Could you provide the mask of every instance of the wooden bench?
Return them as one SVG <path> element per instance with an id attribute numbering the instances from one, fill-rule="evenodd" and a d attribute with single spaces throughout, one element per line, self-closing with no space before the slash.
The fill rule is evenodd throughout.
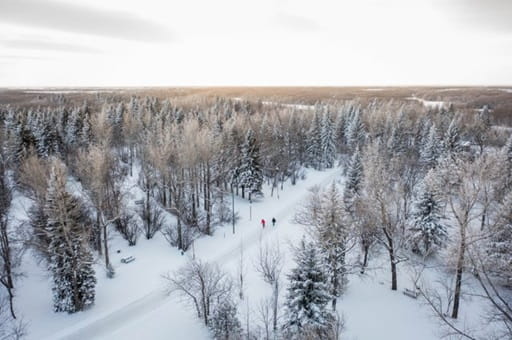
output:
<path id="1" fill-rule="evenodd" d="M 125 263 L 126 264 L 134 261 L 135 259 L 135 257 L 131 256 L 124 258 L 121 259 L 121 263 Z"/>
<path id="2" fill-rule="evenodd" d="M 416 299 L 420 294 L 421 293 L 417 290 L 413 290 L 406 288 L 403 290 L 403 294 L 412 298 Z"/>

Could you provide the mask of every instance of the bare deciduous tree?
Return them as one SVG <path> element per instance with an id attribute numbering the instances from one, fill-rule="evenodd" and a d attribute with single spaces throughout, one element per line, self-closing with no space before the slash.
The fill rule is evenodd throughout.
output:
<path id="1" fill-rule="evenodd" d="M 368 147 L 364 160 L 364 172 L 362 197 L 365 207 L 364 211 L 371 216 L 371 219 L 379 225 L 380 232 L 376 236 L 377 241 L 384 246 L 388 253 L 391 272 L 391 290 L 397 290 L 397 265 L 407 259 L 400 253 L 404 246 L 405 236 L 406 211 L 403 207 L 403 197 L 398 187 L 399 179 L 394 172 L 389 162 L 383 158 L 379 143 L 374 143 Z"/>
<path id="2" fill-rule="evenodd" d="M 283 269 L 285 259 L 283 254 L 280 250 L 278 241 L 274 244 L 265 243 L 263 246 L 260 241 L 259 254 L 256 264 L 255 262 L 255 268 L 262 276 L 265 282 L 272 286 L 272 293 L 273 312 L 272 316 L 273 324 L 272 322 L 273 331 L 277 333 L 278 319 L 278 306 L 279 288 L 280 290 L 279 282 L 280 276 Z"/>
<path id="3" fill-rule="evenodd" d="M 189 260 L 187 264 L 175 272 L 164 276 L 164 279 L 168 281 L 168 293 L 177 293 L 182 297 L 193 305 L 199 318 L 203 320 L 205 325 L 209 325 L 210 316 L 213 309 L 213 305 L 231 294 L 232 282 L 228 275 L 220 270 L 216 265 L 198 260 Z"/>

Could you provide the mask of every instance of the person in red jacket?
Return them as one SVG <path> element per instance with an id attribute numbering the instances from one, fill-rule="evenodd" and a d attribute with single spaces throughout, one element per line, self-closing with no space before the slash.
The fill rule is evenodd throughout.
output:
<path id="1" fill-rule="evenodd" d="M 262 228 L 265 228 L 265 224 L 266 222 L 263 218 L 261 221 Z"/>

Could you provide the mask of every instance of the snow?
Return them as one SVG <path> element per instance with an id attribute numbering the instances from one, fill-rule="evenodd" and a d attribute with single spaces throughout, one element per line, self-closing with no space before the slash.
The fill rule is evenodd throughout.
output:
<path id="1" fill-rule="evenodd" d="M 261 102 L 263 105 L 274 106 L 284 107 L 288 108 L 300 110 L 313 110 L 315 107 L 315 105 L 311 105 L 292 103 L 280 103 L 272 101 L 263 101 Z M 244 99 L 245 98 L 237 97 L 233 97 L 232 99 L 236 101 L 243 101 Z"/>
<path id="2" fill-rule="evenodd" d="M 315 105 L 295 104 L 279 103 L 267 101 L 262 101 L 262 104 L 265 105 L 269 105 L 280 106 L 294 109 L 303 110 L 313 110 L 315 107 Z"/>
<path id="3" fill-rule="evenodd" d="M 512 88 L 502 88 L 498 90 L 508 93 L 512 93 Z"/>
<path id="4" fill-rule="evenodd" d="M 248 313 L 252 327 L 258 326 L 257 308 L 261 300 L 271 295 L 271 288 L 253 268 L 258 255 L 259 244 L 268 242 L 273 245 L 278 244 L 285 257 L 285 266 L 280 282 L 280 303 L 284 302 L 287 284 L 286 275 L 294 265 L 290 246 L 297 243 L 306 232 L 305 228 L 293 223 L 293 217 L 299 205 L 308 196 L 308 189 L 314 185 L 325 187 L 333 181 L 343 184 L 342 169 L 335 168 L 324 171 L 305 170 L 306 179 L 293 186 L 286 182 L 283 191 L 278 190 L 271 198 L 269 185 L 264 186 L 264 199 L 251 203 L 235 197 L 235 209 L 241 218 L 233 235 L 230 224 L 218 228 L 213 236 L 201 238 L 195 242 L 194 250 L 183 255 L 175 248 L 170 247 L 161 234 L 157 234 L 151 241 L 140 237 L 135 247 L 128 247 L 126 241 L 113 233 L 110 242 L 111 261 L 117 271 L 114 279 L 107 279 L 101 261 L 95 267 L 98 279 L 95 305 L 89 310 L 71 315 L 53 313 L 49 279 L 42 268 L 30 256 L 26 256 L 22 267 L 27 276 L 18 285 L 16 303 L 17 308 L 29 325 L 28 339 L 178 339 L 202 340 L 211 338 L 207 330 L 189 306 L 175 295 L 167 296 L 162 275 L 179 268 L 190 255 L 218 264 L 236 278 L 242 248 L 245 267 L 245 298 L 238 307 L 243 326 Z M 350 275 L 347 291 L 338 301 L 338 308 L 344 315 L 346 326 L 343 337 L 352 340 L 379 339 L 407 340 L 412 339 L 423 340 L 439 338 L 439 326 L 424 303 L 406 296 L 400 291 L 390 291 L 390 277 L 386 253 L 372 257 L 370 264 L 373 268 L 363 275 L 358 274 Z M 136 185 L 139 168 L 135 167 L 133 177 L 129 177 L 123 187 L 133 195 L 129 199 L 137 200 L 143 194 Z M 407 266 L 402 262 L 398 267 L 399 289 L 412 287 L 411 275 L 407 274 Z M 14 200 L 13 208 L 16 216 L 24 216 L 31 201 L 19 195 Z M 481 305 L 464 301 L 463 310 L 467 313 L 477 312 Z M 268 224 L 264 230 L 258 222 L 263 218 L 270 222 L 273 216 L 277 221 L 276 228 Z M 133 255 L 137 260 L 128 264 L 121 264 L 120 258 Z"/>
<path id="5" fill-rule="evenodd" d="M 435 101 L 425 100 L 425 99 L 414 96 L 406 98 L 408 100 L 412 100 L 420 102 L 422 105 L 428 108 L 438 109 L 444 107 L 446 104 L 446 102 L 442 101 Z"/>

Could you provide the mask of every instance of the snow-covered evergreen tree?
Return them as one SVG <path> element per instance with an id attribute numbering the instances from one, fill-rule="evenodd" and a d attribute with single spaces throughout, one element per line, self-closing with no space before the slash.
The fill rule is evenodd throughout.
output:
<path id="1" fill-rule="evenodd" d="M 74 145 L 76 144 L 78 140 L 79 124 L 79 112 L 78 108 L 74 108 L 68 116 L 68 120 L 66 125 L 65 128 L 65 137 L 64 139 L 67 145 Z"/>
<path id="2" fill-rule="evenodd" d="M 83 310 L 94 303 L 96 278 L 93 266 L 93 257 L 88 244 L 89 238 L 88 231 L 80 202 L 66 191 L 66 174 L 63 166 L 54 161 L 44 209 L 47 219 L 46 231 L 49 238 L 48 252 L 49 256 L 48 266 L 53 278 L 52 283 L 54 311 L 72 313 Z"/>
<path id="3" fill-rule="evenodd" d="M 448 156 L 453 157 L 461 151 L 460 134 L 457 121 L 454 118 L 450 123 L 447 130 L 446 130 L 443 143 L 444 149 L 448 154 Z"/>
<path id="4" fill-rule="evenodd" d="M 406 132 L 405 121 L 405 114 L 402 110 L 398 118 L 395 122 L 392 122 L 391 135 L 388 141 L 388 149 L 391 155 L 396 155 L 405 153 L 407 149 L 408 143 Z"/>
<path id="5" fill-rule="evenodd" d="M 488 256 L 487 263 L 489 270 L 493 275 L 501 279 L 503 284 L 512 286 L 512 190 L 505 197 L 501 206 L 499 217 L 499 222 L 495 224 L 489 234 L 489 239 L 487 243 L 486 250 Z"/>
<path id="6" fill-rule="evenodd" d="M 345 213 L 341 194 L 335 182 L 333 182 L 330 188 L 321 194 L 321 211 L 318 225 L 316 228 L 316 236 L 325 267 L 325 272 L 328 278 L 329 286 L 329 293 L 333 298 L 332 303 L 333 309 L 336 309 L 336 298 L 341 295 L 347 282 L 347 277 L 346 254 L 348 250 L 348 241 L 350 234 L 349 224 Z"/>
<path id="7" fill-rule="evenodd" d="M 440 155 L 440 151 L 441 143 L 439 139 L 436 126 L 432 125 L 430 128 L 429 133 L 426 140 L 423 144 L 420 153 L 420 162 L 427 168 L 431 168 L 435 166 Z"/>
<path id="8" fill-rule="evenodd" d="M 411 215 L 412 221 L 410 241 L 410 245 L 412 250 L 423 255 L 427 255 L 431 253 L 437 248 L 443 246 L 447 237 L 447 229 L 443 221 L 442 210 L 440 204 L 440 198 L 437 192 L 428 183 L 428 178 L 432 173 L 428 173 L 427 180 L 419 184 L 419 188 L 413 204 L 413 210 Z"/>
<path id="9" fill-rule="evenodd" d="M 333 315 L 327 305 L 332 298 L 328 291 L 328 281 L 323 269 L 323 265 L 319 255 L 314 244 L 308 243 L 303 239 L 295 254 L 295 260 L 296 266 L 288 276 L 289 284 L 287 291 L 284 331 L 290 338 L 299 338 L 303 332 L 313 332 L 322 338 L 332 325 Z"/>
<path id="10" fill-rule="evenodd" d="M 344 191 L 344 202 L 347 210 L 350 211 L 353 203 L 354 198 L 360 191 L 363 172 L 361 156 L 359 149 L 356 149 L 353 154 L 347 169 L 345 186 Z"/>
<path id="11" fill-rule="evenodd" d="M 242 187 L 243 190 L 249 190 L 249 195 L 262 193 L 261 192 L 263 181 L 263 174 L 261 166 L 260 157 L 259 146 L 251 128 L 247 132 L 246 137 L 241 150 L 241 163 L 238 176 L 238 185 Z"/>
<path id="12" fill-rule="evenodd" d="M 511 135 L 501 150 L 501 154 L 502 162 L 501 160 L 502 174 L 502 180 L 501 184 L 504 190 L 510 190 L 512 187 L 512 135 Z"/>
<path id="13" fill-rule="evenodd" d="M 322 125 L 321 116 L 316 109 L 310 128 L 307 133 L 307 142 L 308 140 L 306 151 L 306 165 L 310 166 L 316 169 L 320 169 L 322 164 Z"/>
<path id="14" fill-rule="evenodd" d="M 359 147 L 363 145 L 366 138 L 366 133 L 364 124 L 361 118 L 360 108 L 356 108 L 350 115 L 350 119 L 346 127 L 345 135 L 347 144 L 351 150 L 355 150 L 359 145 Z"/>
<path id="15" fill-rule="evenodd" d="M 210 321 L 209 327 L 215 340 L 233 340 L 240 339 L 242 332 L 241 323 L 238 318 L 236 305 L 230 297 L 218 302 L 213 311 Z"/>
<path id="16" fill-rule="evenodd" d="M 82 119 L 82 128 L 79 135 L 80 140 L 80 144 L 83 146 L 87 146 L 90 144 L 92 132 L 91 131 L 91 127 L 88 115 L 84 115 Z"/>
<path id="17" fill-rule="evenodd" d="M 336 136 L 335 125 L 330 112 L 326 110 L 323 115 L 322 120 L 321 138 L 322 156 L 322 168 L 333 168 L 336 158 Z"/>

